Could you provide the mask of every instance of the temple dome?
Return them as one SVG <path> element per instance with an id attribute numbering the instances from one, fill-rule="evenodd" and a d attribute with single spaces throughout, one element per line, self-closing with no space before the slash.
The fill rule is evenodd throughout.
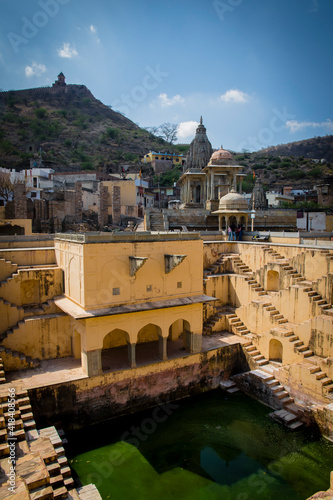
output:
<path id="1" fill-rule="evenodd" d="M 230 192 L 222 197 L 220 198 L 219 205 L 219 210 L 228 211 L 235 211 L 233 210 L 242 211 L 248 211 L 248 203 L 246 199 L 240 194 L 236 192 L 234 188 L 232 188 Z"/>
<path id="2" fill-rule="evenodd" d="M 229 151 L 225 150 L 221 147 L 222 148 L 218 150 L 213 153 L 210 159 L 210 160 L 209 164 L 214 165 L 224 164 L 226 160 L 228 161 L 233 160 L 233 156 L 232 155 Z"/>

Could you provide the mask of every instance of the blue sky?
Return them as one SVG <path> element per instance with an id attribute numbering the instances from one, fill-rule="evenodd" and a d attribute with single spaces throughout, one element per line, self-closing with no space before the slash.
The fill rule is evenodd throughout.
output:
<path id="1" fill-rule="evenodd" d="M 170 122 L 179 124 L 178 143 L 190 142 L 201 114 L 213 146 L 239 151 L 243 149 L 256 150 L 264 147 L 333 133 L 332 78 L 333 4 L 331 0 L 47 0 L 0 0 L 0 87 L 4 90 L 27 88 L 51 85 L 61 70 L 65 73 L 67 83 L 85 84 L 96 97 L 144 127 Z"/>

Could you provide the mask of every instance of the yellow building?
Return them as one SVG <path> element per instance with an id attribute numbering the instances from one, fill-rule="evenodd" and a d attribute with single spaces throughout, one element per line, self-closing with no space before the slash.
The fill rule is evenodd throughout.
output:
<path id="1" fill-rule="evenodd" d="M 122 235 L 116 236 L 94 235 L 57 235 L 55 242 L 56 259 L 64 274 L 64 296 L 56 300 L 56 305 L 72 318 L 71 324 L 74 356 L 82 358 L 82 365 L 89 376 L 101 373 L 103 369 L 103 352 L 128 345 L 129 365 L 134 368 L 136 362 L 136 346 L 147 342 L 158 341 L 158 353 L 163 360 L 167 359 L 167 340 L 174 341 L 182 337 L 188 352 L 192 353 L 201 351 L 202 321 L 202 303 L 215 299 L 205 296 L 202 292 L 202 241 L 197 234 L 193 233 L 179 238 L 171 234 L 157 240 L 155 236 L 141 235 Z M 105 363 L 108 355 L 113 353 L 105 353 Z"/>
<path id="2" fill-rule="evenodd" d="M 185 158 L 183 154 L 178 155 L 174 153 L 160 152 L 150 151 L 148 154 L 144 155 L 143 160 L 142 158 L 142 163 L 147 163 L 152 162 L 156 160 L 168 160 L 172 161 L 173 165 L 179 164 L 183 166 L 185 162 Z"/>

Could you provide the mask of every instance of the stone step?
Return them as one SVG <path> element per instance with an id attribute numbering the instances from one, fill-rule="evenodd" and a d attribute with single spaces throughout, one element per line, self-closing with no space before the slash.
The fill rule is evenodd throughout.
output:
<path id="1" fill-rule="evenodd" d="M 7 442 L 0 444 L 0 457 L 4 457 L 9 455 L 9 446 Z"/>
<path id="2" fill-rule="evenodd" d="M 326 377 L 322 379 L 320 379 L 320 381 L 322 386 L 326 386 L 332 384 L 332 380 L 330 378 Z"/>
<path id="3" fill-rule="evenodd" d="M 322 371 L 318 371 L 320 372 L 316 372 L 315 371 L 315 377 L 318 381 L 319 380 L 326 378 L 326 373 Z M 310 372 L 310 373 L 313 373 L 314 373 L 314 372 L 311 372 L 311 369 Z M 319 367 L 318 369 L 320 370 Z"/>
<path id="4" fill-rule="evenodd" d="M 293 341 L 291 342 L 295 348 L 300 346 L 303 345 L 303 341 L 299 340 L 295 340 L 297 341 Z"/>
<path id="5" fill-rule="evenodd" d="M 309 350 L 305 350 L 307 351 L 303 351 L 302 353 L 305 358 L 307 358 L 313 356 L 313 351 Z"/>
<path id="6" fill-rule="evenodd" d="M 68 495 L 68 491 L 66 487 L 65 486 L 61 486 L 53 490 L 53 498 L 57 500 L 64 500 L 69 498 Z"/>
<path id="7" fill-rule="evenodd" d="M 74 481 L 70 476 L 69 478 L 65 478 L 64 480 L 64 484 L 67 489 L 74 487 Z"/>
<path id="8" fill-rule="evenodd" d="M 231 394 L 234 393 L 239 392 L 239 388 L 237 387 L 234 387 L 227 389 L 227 392 Z"/>
<path id="9" fill-rule="evenodd" d="M 53 494 L 53 490 L 51 486 L 43 486 L 41 487 L 29 492 L 30 496 L 30 500 L 51 500 L 54 498 Z"/>
<path id="10" fill-rule="evenodd" d="M 281 400 L 282 399 L 289 396 L 290 395 L 286 392 L 288 391 L 283 390 L 279 392 L 275 392 L 275 396 L 279 399 Z"/>
<path id="11" fill-rule="evenodd" d="M 294 399 L 289 396 L 287 396 L 281 399 L 280 400 L 281 405 L 282 403 L 283 408 L 284 408 L 288 405 L 293 403 L 294 401 Z"/>
<path id="12" fill-rule="evenodd" d="M 267 383 L 266 381 L 266 385 L 272 388 L 272 387 L 280 385 L 279 381 L 274 378 L 273 379 L 268 381 Z"/>
<path id="13" fill-rule="evenodd" d="M 289 424 L 289 428 L 292 430 L 295 430 L 302 426 L 303 424 L 302 422 L 298 421 L 295 422 L 290 425 Z"/>
<path id="14" fill-rule="evenodd" d="M 259 350 L 257 349 L 254 350 L 249 352 L 250 356 L 256 356 L 261 354 Z"/>
<path id="15" fill-rule="evenodd" d="M 263 366 L 269 364 L 269 361 L 265 359 L 264 360 L 260 360 L 256 363 L 260 366 Z"/>
<path id="16" fill-rule="evenodd" d="M 265 359 L 263 355 L 261 354 L 253 356 L 253 358 L 256 362 L 257 361 Z"/>

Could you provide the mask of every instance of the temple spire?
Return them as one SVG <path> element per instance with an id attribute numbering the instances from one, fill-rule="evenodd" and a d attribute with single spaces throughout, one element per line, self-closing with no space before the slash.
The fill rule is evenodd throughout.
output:
<path id="1" fill-rule="evenodd" d="M 200 125 L 202 125 L 203 124 L 202 117 L 201 115 L 200 120 Z"/>

